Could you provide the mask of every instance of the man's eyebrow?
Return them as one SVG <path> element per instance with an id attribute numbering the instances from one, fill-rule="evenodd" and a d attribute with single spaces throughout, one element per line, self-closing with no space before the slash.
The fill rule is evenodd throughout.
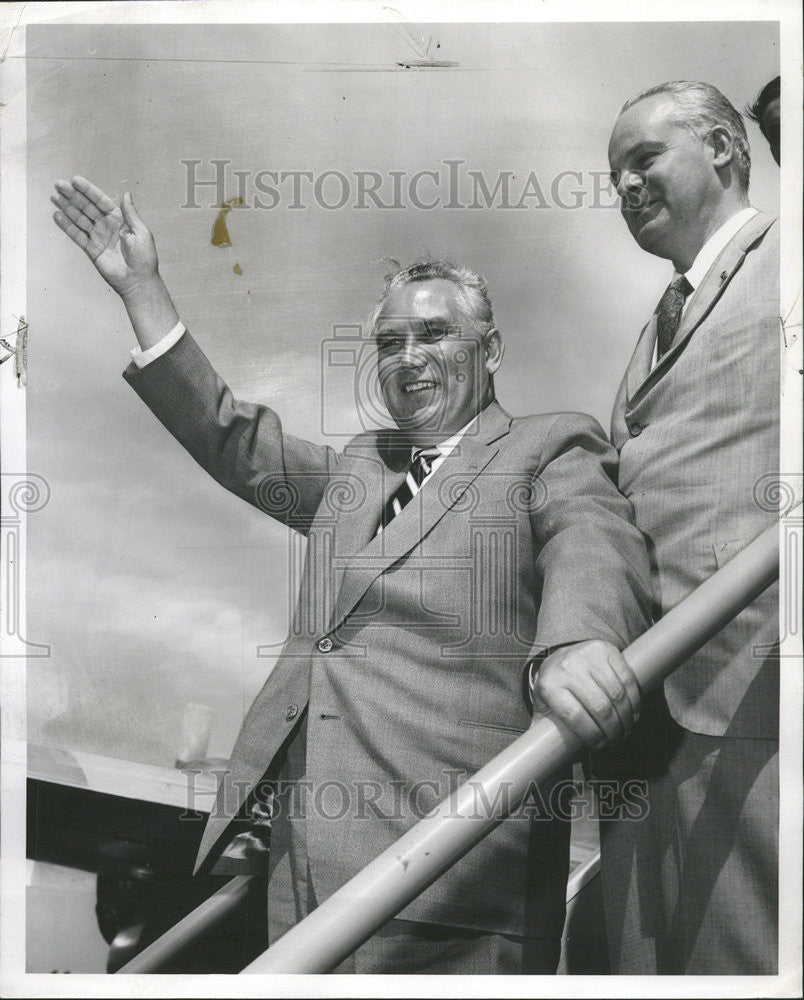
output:
<path id="1" fill-rule="evenodd" d="M 452 326 L 456 325 L 452 319 L 446 314 L 438 314 L 431 316 L 415 316 L 399 313 L 401 314 L 390 314 L 378 319 L 376 325 L 377 327 L 420 326 L 441 324 L 440 325 Z"/>
<path id="2" fill-rule="evenodd" d="M 636 158 L 645 153 L 663 149 L 666 145 L 664 141 L 660 139 L 644 139 L 638 141 L 632 146 L 627 149 L 622 159 L 626 161 Z M 612 170 L 617 169 L 612 166 Z"/>

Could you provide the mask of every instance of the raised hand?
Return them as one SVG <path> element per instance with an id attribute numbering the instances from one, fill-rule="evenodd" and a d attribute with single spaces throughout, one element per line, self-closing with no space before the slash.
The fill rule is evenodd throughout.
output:
<path id="1" fill-rule="evenodd" d="M 55 185 L 57 193 L 50 197 L 57 210 L 53 217 L 57 225 L 86 253 L 104 279 L 124 298 L 136 290 L 138 286 L 153 279 L 158 271 L 158 260 L 153 237 L 135 210 L 130 193 L 125 193 L 119 206 L 96 186 L 82 177 L 76 176 L 70 181 L 58 180 Z"/>
<path id="2" fill-rule="evenodd" d="M 76 176 L 70 181 L 56 181 L 56 194 L 50 197 L 58 209 L 53 217 L 58 226 L 85 252 L 101 275 L 123 300 L 140 347 L 146 350 L 158 343 L 179 322 L 176 310 L 158 271 L 158 259 L 153 237 L 135 210 L 130 193 L 125 193 L 119 206 L 96 186 L 82 177 Z"/>

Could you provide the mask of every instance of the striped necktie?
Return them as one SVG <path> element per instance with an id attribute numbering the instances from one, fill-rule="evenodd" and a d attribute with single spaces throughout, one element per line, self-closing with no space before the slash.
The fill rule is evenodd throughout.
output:
<path id="1" fill-rule="evenodd" d="M 657 306 L 657 363 L 670 350 L 676 333 L 678 329 L 685 300 L 692 290 L 692 286 L 684 275 L 677 275 L 665 291 Z"/>
<path id="2" fill-rule="evenodd" d="M 437 448 L 419 450 L 415 452 L 409 469 L 403 482 L 387 501 L 383 510 L 381 522 L 377 530 L 377 535 L 390 523 L 413 498 L 419 491 L 422 483 L 431 470 L 433 461 L 441 454 Z"/>

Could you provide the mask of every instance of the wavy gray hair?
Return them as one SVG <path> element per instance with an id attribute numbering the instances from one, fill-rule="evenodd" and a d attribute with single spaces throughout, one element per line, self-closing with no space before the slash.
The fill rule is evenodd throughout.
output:
<path id="1" fill-rule="evenodd" d="M 713 127 L 720 126 L 727 128 L 733 136 L 738 180 L 741 190 L 747 192 L 749 185 L 751 160 L 749 143 L 744 123 L 741 115 L 721 92 L 711 84 L 691 81 L 670 81 L 647 89 L 626 101 L 618 113 L 618 117 L 635 104 L 651 96 L 666 93 L 673 98 L 677 111 L 674 117 L 675 124 L 686 129 L 702 140 Z"/>
<path id="2" fill-rule="evenodd" d="M 395 261 L 391 263 L 397 268 L 386 276 L 384 287 L 370 316 L 370 329 L 373 335 L 379 315 L 387 297 L 393 290 L 412 283 L 440 279 L 452 282 L 456 287 L 461 310 L 467 319 L 481 335 L 495 328 L 491 300 L 484 277 L 468 268 L 443 259 L 434 259 L 423 257 L 404 267 Z"/>

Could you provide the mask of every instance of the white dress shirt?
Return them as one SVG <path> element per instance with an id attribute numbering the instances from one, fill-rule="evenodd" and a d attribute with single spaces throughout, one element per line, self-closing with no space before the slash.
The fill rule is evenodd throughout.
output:
<path id="1" fill-rule="evenodd" d="M 692 265 L 684 274 L 692 289 L 685 299 L 681 315 L 682 319 L 694 297 L 696 291 L 719 255 L 740 229 L 757 213 L 757 209 L 750 206 L 738 211 L 713 233 L 698 253 Z M 656 365 L 658 344 L 656 343 L 653 350 L 652 368 Z M 679 276 L 679 272 L 674 271 L 671 281 Z"/>
<path id="2" fill-rule="evenodd" d="M 430 464 L 430 470 L 420 483 L 419 490 L 435 472 L 449 454 L 456 449 L 461 439 L 464 435 L 477 419 L 477 415 L 453 435 L 444 441 L 434 446 L 439 453 Z M 416 452 L 422 450 L 419 448 L 414 448 L 411 452 L 411 462 Z"/>
<path id="3" fill-rule="evenodd" d="M 155 360 L 174 346 L 186 331 L 184 324 L 180 321 L 163 338 L 146 350 L 136 347 L 130 351 L 131 358 L 138 368 L 142 368 Z"/>

